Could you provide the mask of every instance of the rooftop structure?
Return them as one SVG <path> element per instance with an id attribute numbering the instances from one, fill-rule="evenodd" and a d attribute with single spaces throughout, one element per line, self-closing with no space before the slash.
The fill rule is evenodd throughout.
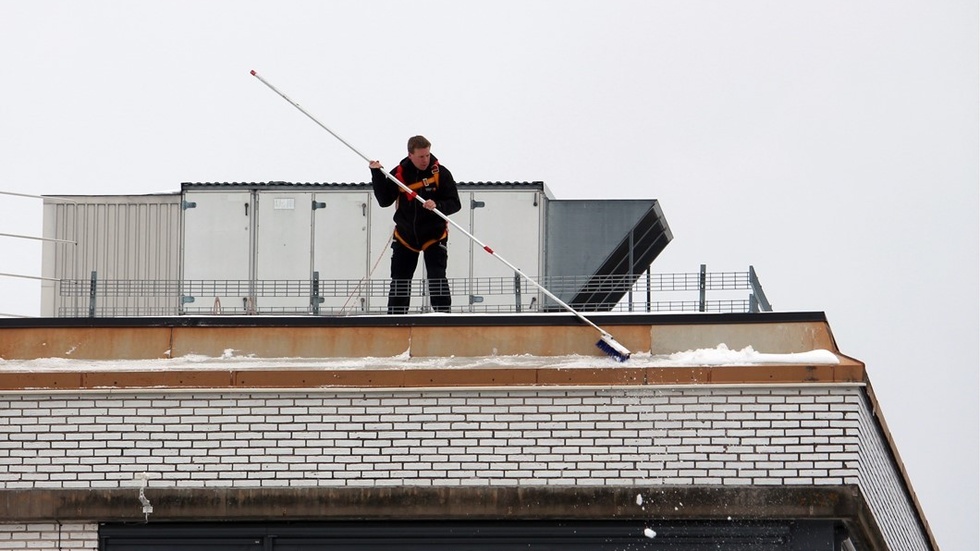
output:
<path id="1" fill-rule="evenodd" d="M 45 204 L 42 316 L 129 316 L 230 313 L 355 315 L 385 312 L 387 265 L 392 232 L 391 213 L 377 206 L 369 184 L 303 184 L 268 182 L 264 183 L 184 183 L 179 193 L 144 195 L 47 197 Z M 544 283 L 558 298 L 584 311 L 610 311 L 627 299 L 637 285 L 651 287 L 651 282 L 639 280 L 673 237 L 656 199 L 594 201 L 554 199 L 542 182 L 459 183 L 458 187 L 464 210 L 453 215 L 460 225 L 494 247 L 525 274 Z M 448 273 L 455 312 L 555 311 L 560 307 L 457 231 L 450 231 Z M 419 296 L 426 294 L 421 276 L 413 291 Z"/>
<path id="2" fill-rule="evenodd" d="M 457 272 L 451 275 L 455 308 L 451 314 L 427 314 L 421 284 L 412 316 L 380 316 L 388 281 L 372 276 L 390 235 L 363 184 L 184 184 L 179 194 L 45 199 L 43 318 L 0 320 L 0 549 L 31 548 L 225 550 L 596 549 L 904 551 L 937 549 L 882 416 L 863 363 L 840 351 L 822 312 L 773 313 L 753 269 L 740 273 L 651 274 L 650 264 L 672 237 L 657 201 L 555 201 L 541 183 L 461 184 L 468 229 L 508 244 L 508 255 L 573 307 L 561 309 L 514 274 L 478 259 L 473 244 L 449 240 Z M 595 349 L 596 331 L 585 320 L 599 324 L 634 354 L 621 364 Z M 708 300 L 707 292 L 746 292 L 749 299 Z M 663 292 L 694 292 L 695 300 L 663 301 Z"/>

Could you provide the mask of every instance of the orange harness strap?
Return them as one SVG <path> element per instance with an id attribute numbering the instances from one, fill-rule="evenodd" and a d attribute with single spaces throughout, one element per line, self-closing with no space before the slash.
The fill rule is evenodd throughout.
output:
<path id="1" fill-rule="evenodd" d="M 422 244 L 421 248 L 417 249 L 408 244 L 406 240 L 399 234 L 397 228 L 394 231 L 394 236 L 398 241 L 400 243 L 407 248 L 417 253 L 421 252 L 444 239 L 448 236 L 448 230 L 445 230 L 439 238 L 429 240 Z"/>
<path id="2" fill-rule="evenodd" d="M 406 184 L 406 186 L 414 192 L 431 184 L 434 184 L 437 188 L 439 184 L 439 174 L 437 171 L 432 178 L 426 178 L 418 182 L 411 184 Z M 399 188 L 402 193 L 408 193 L 403 188 Z"/>
<path id="3" fill-rule="evenodd" d="M 420 181 L 410 184 L 405 184 L 405 180 L 403 174 L 403 166 L 399 165 L 396 169 L 395 176 L 400 181 L 407 187 L 414 192 L 431 184 L 434 184 L 438 189 L 439 181 L 439 165 L 437 160 L 432 167 L 432 178 L 425 178 Z M 402 192 L 413 197 L 415 196 L 401 188 L 398 189 Z"/>

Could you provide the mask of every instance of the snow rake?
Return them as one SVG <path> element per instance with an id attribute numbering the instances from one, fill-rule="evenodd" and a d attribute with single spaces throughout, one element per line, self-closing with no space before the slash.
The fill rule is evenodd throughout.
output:
<path id="1" fill-rule="evenodd" d="M 617 361 L 623 362 L 629 359 L 631 355 L 631 351 L 621 344 L 609 333 L 590 320 L 519 269 L 475 236 L 437 209 L 432 209 L 433 212 L 481 247 L 489 254 L 497 259 L 538 289 L 544 294 L 585 323 L 599 332 L 600 338 L 596 345 L 599 349 Z M 328 127 L 261 76 L 253 69 L 249 73 L 256 78 L 284 99 L 360 157 L 369 164 L 372 160 Z M 417 200 L 424 203 L 424 199 L 387 171 L 382 169 L 383 174 L 405 192 L 410 200 Z"/>

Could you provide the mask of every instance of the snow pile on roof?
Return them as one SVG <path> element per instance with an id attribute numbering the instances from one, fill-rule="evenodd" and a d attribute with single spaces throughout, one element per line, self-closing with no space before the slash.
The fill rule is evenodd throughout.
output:
<path id="1" fill-rule="evenodd" d="M 816 350 L 800 353 L 776 354 L 756 352 L 750 345 L 738 351 L 730 350 L 724 343 L 713 349 L 701 349 L 675 353 L 668 356 L 671 366 L 714 366 L 737 365 L 776 364 L 840 364 L 839 358 L 833 353 L 827 350 Z"/>
<path id="2" fill-rule="evenodd" d="M 228 349 L 219 357 L 188 355 L 169 359 L 135 360 L 95 360 L 52 358 L 24 360 L 0 360 L 0 371 L 24 372 L 71 371 L 113 371 L 212 370 L 286 369 L 352 370 L 365 369 L 441 369 L 514 368 L 685 367 L 769 365 L 831 365 L 840 363 L 839 358 L 829 350 L 815 350 L 801 353 L 777 354 L 757 352 L 751 346 L 738 350 L 731 350 L 723 343 L 715 348 L 692 350 L 665 355 L 653 355 L 649 353 L 634 353 L 628 362 L 620 363 L 608 357 L 575 355 L 550 357 L 525 355 L 498 355 L 478 357 L 411 357 L 408 351 L 395 357 L 335 358 L 259 358 L 247 355 L 237 355 L 235 350 Z"/>

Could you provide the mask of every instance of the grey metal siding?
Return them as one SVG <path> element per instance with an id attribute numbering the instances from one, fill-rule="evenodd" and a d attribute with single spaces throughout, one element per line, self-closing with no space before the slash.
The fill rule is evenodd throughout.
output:
<path id="1" fill-rule="evenodd" d="M 176 289 L 154 282 L 177 281 L 179 272 L 180 214 L 180 194 L 127 196 L 69 197 L 70 201 L 45 199 L 45 236 L 75 243 L 44 243 L 43 276 L 63 281 L 46 281 L 42 286 L 42 316 L 76 315 L 89 307 L 87 296 L 69 293 L 71 286 L 86 286 L 94 271 L 99 282 L 124 281 L 128 288 L 108 287 L 100 292 L 99 315 L 113 315 L 113 312 L 148 315 L 172 314 L 176 312 Z M 133 294 L 132 287 L 143 289 Z"/>

